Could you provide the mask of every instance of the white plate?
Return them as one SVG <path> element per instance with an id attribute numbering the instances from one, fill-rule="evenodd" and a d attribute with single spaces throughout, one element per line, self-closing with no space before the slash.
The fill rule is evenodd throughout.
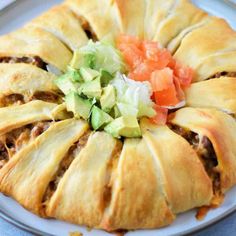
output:
<path id="1" fill-rule="evenodd" d="M 68 235 L 69 232 L 78 231 L 86 235 L 106 236 L 111 234 L 97 230 L 88 231 L 85 227 L 81 227 L 55 220 L 48 220 L 42 219 L 28 212 L 13 200 L 2 195 L 0 195 L 0 216 L 18 226 L 25 229 L 38 234 L 63 236 Z M 217 221 L 236 210 L 236 187 L 226 194 L 226 197 L 223 205 L 217 209 L 210 211 L 203 221 L 197 221 L 195 218 L 195 211 L 193 210 L 179 215 L 176 220 L 172 225 L 162 229 L 154 230 L 140 230 L 127 233 L 127 236 L 155 236 L 187 234 L 205 227 Z M 0 12 L 0 34 L 4 34 L 21 26 L 26 22 L 51 6 L 61 2 L 61 0 L 17 0 L 17 2 L 2 12 Z M 236 29 L 236 8 L 227 4 L 222 0 L 192 0 L 195 4 L 215 15 L 226 18 L 233 28 Z"/>

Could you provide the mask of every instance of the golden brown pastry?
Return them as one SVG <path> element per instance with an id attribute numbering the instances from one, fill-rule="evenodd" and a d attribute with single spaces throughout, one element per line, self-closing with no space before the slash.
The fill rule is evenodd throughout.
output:
<path id="1" fill-rule="evenodd" d="M 185 36 L 182 41 L 180 46 L 174 55 L 177 60 L 191 67 L 195 72 L 194 77 L 194 81 L 206 79 L 211 76 L 214 72 L 224 72 L 229 66 L 224 69 L 224 65 L 227 65 L 228 60 L 224 56 L 225 54 L 232 53 L 231 59 L 231 66 L 235 62 L 233 60 L 235 54 L 236 48 L 235 43 L 236 37 L 236 33 L 230 27 L 225 20 L 216 17 L 212 17 L 208 23 L 203 26 L 199 28 L 194 30 Z M 210 71 L 209 75 L 206 66 L 204 72 L 206 73 L 201 72 L 201 75 L 198 68 L 205 65 L 203 64 L 207 63 L 207 66 Z M 215 59 L 215 61 L 210 65 L 214 68 L 208 67 L 208 60 L 212 60 Z M 221 71 L 216 71 L 215 67 L 221 67 Z M 225 61 L 222 67 L 222 60 Z"/>
<path id="2" fill-rule="evenodd" d="M 81 120 L 67 119 L 67 120 L 56 123 L 50 126 L 50 128 L 28 145 L 20 150 L 16 155 L 12 157 L 8 163 L 0 170 L 0 191 L 13 197 L 26 208 L 37 214 L 42 214 L 43 205 L 42 204 L 43 196 L 50 181 L 56 173 L 64 156 L 65 156 L 71 146 L 81 137 L 88 127 L 87 123 Z"/>
<path id="3" fill-rule="evenodd" d="M 186 98 L 186 105 L 192 107 L 199 107 L 216 108 L 226 112 L 230 114 L 236 114 L 236 78 L 224 77 L 213 79 L 192 84 L 189 88 L 185 90 Z"/>
<path id="4" fill-rule="evenodd" d="M 184 38 L 185 37 L 190 33 L 197 29 L 202 27 L 208 23 L 211 19 L 211 18 L 212 17 L 205 13 L 202 17 L 202 18 L 195 22 L 189 26 L 185 28 L 176 36 L 172 39 L 171 40 L 166 47 L 167 47 L 169 51 L 173 54 L 176 52 L 179 47 L 181 43 Z"/>
<path id="5" fill-rule="evenodd" d="M 122 152 L 116 167 L 113 172 L 113 176 L 111 184 L 112 193 L 110 203 L 105 212 L 101 227 L 107 230 L 126 229 L 153 228 L 161 227 L 169 224 L 173 221 L 175 217 L 168 205 L 162 190 L 162 184 L 159 179 L 159 171 L 155 160 L 147 145 L 143 139 L 125 139 L 124 146 Z"/>
<path id="6" fill-rule="evenodd" d="M 54 79 L 56 79 L 56 76 L 41 69 L 29 64 L 19 63 L 14 64 L 0 63 L 0 105 L 3 106 L 7 104 L 4 104 L 6 100 L 5 97 L 10 96 L 15 94 L 22 95 L 24 101 L 28 101 L 38 92 L 42 92 L 55 94 L 58 93 L 58 89 L 54 83 Z"/>
<path id="7" fill-rule="evenodd" d="M 59 113 L 58 112 L 55 118 L 55 112 L 54 112 L 57 108 L 58 104 L 50 103 L 38 100 L 37 100 L 29 102 L 23 105 L 0 108 L 0 135 L 10 131 L 11 130 L 37 121 L 44 120 L 50 120 L 57 119 L 59 115 Z"/>
<path id="8" fill-rule="evenodd" d="M 105 132 L 97 132 L 90 135 L 86 145 L 86 142 L 81 150 L 77 155 L 66 173 L 59 183 L 58 187 L 48 204 L 46 211 L 48 216 L 54 217 L 72 222 L 78 224 L 85 224 L 92 227 L 99 227 L 105 209 L 109 202 L 109 198 L 112 190 L 109 186 L 109 178 L 113 171 L 108 168 L 111 168 L 113 159 L 117 158 L 120 152 L 121 145 L 119 141 L 115 139 Z"/>
<path id="9" fill-rule="evenodd" d="M 236 34 L 224 20 L 208 15 L 186 0 L 67 0 L 63 3 L 51 9 L 22 28 L 0 38 L 0 106 L 7 106 L 0 109 L 0 192 L 12 197 L 27 209 L 41 216 L 64 220 L 69 222 L 112 231 L 116 230 L 151 229 L 165 226 L 172 223 L 178 213 L 197 207 L 208 207 L 220 205 L 226 191 L 236 184 L 236 124 L 234 119 L 236 108 L 235 86 L 236 74 Z M 156 40 L 163 46 L 168 47 L 180 63 L 190 66 L 194 71 L 194 83 L 185 91 L 187 105 L 192 107 L 183 108 L 171 113 L 167 125 L 157 126 L 144 119 L 141 122 L 143 138 L 118 140 L 103 132 L 91 132 L 86 121 L 71 118 L 71 113 L 67 112 L 65 103 L 60 104 L 60 93 L 53 82 L 56 76 L 45 71 L 53 70 L 56 74 L 66 70 L 72 56 L 72 50 L 84 45 L 88 39 L 97 40 L 107 36 L 115 37 L 121 33 L 133 35 L 143 39 Z M 57 94 L 57 98 L 50 99 L 50 94 Z"/>
<path id="10" fill-rule="evenodd" d="M 156 161 L 157 169 L 162 188 L 165 195 L 173 213 L 178 213 L 186 211 L 192 208 L 210 204 L 213 195 L 212 184 L 211 180 L 205 171 L 203 166 L 196 153 L 185 139 L 173 132 L 166 126 L 158 126 L 151 123 L 147 120 L 143 120 L 142 125 L 143 137 Z"/>
<path id="11" fill-rule="evenodd" d="M 158 24 L 163 20 L 164 20 L 170 10 L 174 4 L 175 2 L 175 0 L 171 0 L 167 1 L 163 0 L 147 0 L 146 3 L 146 9 L 144 23 L 144 38 L 149 40 L 153 40 L 156 33 Z"/>
<path id="12" fill-rule="evenodd" d="M 176 112 L 170 121 L 173 124 L 183 128 L 182 133 L 201 155 L 206 166 L 208 173 L 214 177 L 216 191 L 217 190 L 224 193 L 236 183 L 236 174 L 235 170 L 236 166 L 236 141 L 235 137 L 236 129 L 236 123 L 233 117 L 215 109 L 191 108 L 183 108 Z"/>
<path id="13" fill-rule="evenodd" d="M 12 63 L 19 62 L 32 64 L 36 65 L 41 68 L 47 70 L 47 66 L 49 65 L 57 68 L 58 70 L 65 71 L 67 66 L 72 58 L 72 54 L 61 41 L 54 36 L 50 33 L 39 28 L 31 27 L 28 26 L 6 35 L 0 37 L 0 62 L 5 62 Z"/>
<path id="14" fill-rule="evenodd" d="M 120 15 L 120 19 L 122 23 L 122 33 L 130 35 L 137 36 L 140 38 L 144 38 L 144 22 L 146 5 L 146 1 L 144 0 L 135 0 L 131 1 L 121 0 L 117 0 L 113 1 L 116 2 L 119 10 Z"/>
<path id="15" fill-rule="evenodd" d="M 165 7 L 166 11 L 165 17 L 159 22 L 158 23 L 156 27 L 156 32 L 154 38 L 154 40 L 158 41 L 162 46 L 166 47 L 170 41 L 171 40 L 184 29 L 199 22 L 205 17 L 207 16 L 207 14 L 198 8 L 189 1 L 187 0 L 178 0 L 180 1 L 175 1 L 170 5 L 169 9 Z M 167 4 L 173 1 L 168 1 L 162 0 L 162 2 L 168 2 L 164 4 L 168 5 Z M 163 8 L 161 8 L 160 7 L 159 11 L 163 11 Z"/>
<path id="16" fill-rule="evenodd" d="M 80 20 L 82 24 L 83 29 L 88 33 L 90 37 L 96 39 L 96 38 L 101 39 L 109 34 L 110 35 L 116 35 L 121 32 L 121 24 L 120 13 L 117 6 L 116 2 L 111 0 L 99 0 L 101 1 L 93 0 L 89 0 L 89 2 L 86 0 L 67 0 L 63 3 L 69 8 L 77 15 Z"/>
<path id="17" fill-rule="evenodd" d="M 38 17 L 28 24 L 28 25 L 32 25 L 43 29 L 51 33 L 58 38 L 64 43 L 72 50 L 74 50 L 82 46 L 87 43 L 88 39 L 84 31 L 81 26 L 78 18 L 64 5 L 58 5 Z"/>

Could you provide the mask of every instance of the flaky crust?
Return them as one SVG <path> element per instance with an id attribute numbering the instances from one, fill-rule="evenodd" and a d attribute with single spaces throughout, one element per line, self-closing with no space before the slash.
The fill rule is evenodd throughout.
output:
<path id="1" fill-rule="evenodd" d="M 140 38 L 144 38 L 144 22 L 145 14 L 146 2 L 143 0 L 134 0 L 130 1 L 122 0 L 114 0 L 117 4 L 119 11 L 122 24 L 122 33 L 130 35 L 138 36 Z"/>
<path id="2" fill-rule="evenodd" d="M 208 137 L 212 144 L 216 154 L 217 158 L 218 164 L 215 168 L 220 174 L 221 189 L 223 193 L 226 191 L 236 183 L 236 171 L 235 173 L 236 165 L 236 141 L 235 137 L 236 129 L 236 123 L 233 117 L 215 109 L 191 108 L 184 108 L 177 111 L 170 121 L 172 123 L 185 128 L 198 134 Z"/>
<path id="3" fill-rule="evenodd" d="M 218 57 L 217 64 L 221 64 L 219 55 L 231 52 L 236 51 L 236 47 L 235 43 L 236 37 L 236 32 L 232 30 L 225 20 L 216 17 L 212 17 L 208 23 L 201 27 L 193 31 L 186 36 L 182 41 L 179 47 L 174 56 L 178 61 L 189 66 L 196 71 L 194 77 L 194 81 L 198 81 L 200 76 L 198 73 L 198 67 L 208 59 L 214 57 Z"/>
<path id="4" fill-rule="evenodd" d="M 0 37 L 0 57 L 22 57 L 38 56 L 45 62 L 54 66 L 60 70 L 64 72 L 72 57 L 72 54 L 66 47 L 63 43 L 50 33 L 43 30 L 39 28 L 31 27 L 28 26 L 20 29 L 7 35 Z"/>
<path id="5" fill-rule="evenodd" d="M 179 0 L 181 1 L 176 1 L 172 4 L 170 9 L 166 12 L 165 18 L 160 22 L 158 22 L 158 24 L 156 28 L 157 29 L 154 38 L 154 40 L 158 41 L 162 46 L 166 47 L 171 40 L 183 30 L 188 27 L 201 21 L 207 14 L 198 8 L 189 1 L 187 0 Z M 164 0 L 162 0 L 162 2 L 167 2 Z"/>
<path id="6" fill-rule="evenodd" d="M 74 50 L 82 46 L 87 43 L 88 39 L 85 33 L 82 28 L 78 19 L 65 5 L 58 5 L 38 17 L 27 25 L 31 25 L 39 27 L 51 33 L 55 36 L 57 37 L 63 42 L 72 50 Z"/>
<path id="7" fill-rule="evenodd" d="M 163 0 L 147 0 L 146 3 L 146 12 L 144 22 L 144 35 L 145 39 L 152 40 L 153 40 L 155 35 L 157 31 L 157 28 L 160 22 L 162 22 L 166 17 L 168 13 L 171 9 L 173 6 L 175 2 L 175 0 L 171 0 L 167 1 Z"/>
<path id="8" fill-rule="evenodd" d="M 178 213 L 186 211 L 190 209 L 204 205 L 209 205 L 213 195 L 212 184 L 211 180 L 208 176 L 204 168 L 195 151 L 194 151 L 186 140 L 172 131 L 166 126 L 158 126 L 151 123 L 144 119 L 141 125 L 143 133 L 143 137 L 147 144 L 153 156 L 155 157 L 162 186 L 168 202 L 173 212 Z"/>
<path id="9" fill-rule="evenodd" d="M 0 63 L 0 99 L 11 94 L 21 94 L 28 98 L 32 96 L 35 92 L 40 91 L 56 93 L 58 92 L 58 88 L 56 86 L 53 81 L 56 79 L 56 76 L 51 73 L 45 71 L 32 65 L 28 64 L 20 63 L 14 64 Z"/>
<path id="10" fill-rule="evenodd" d="M 0 171 L 0 191 L 13 197 L 26 208 L 35 213 L 41 215 L 43 214 L 42 207 L 42 198 L 50 181 L 55 174 L 59 166 L 60 162 L 72 144 L 77 141 L 89 126 L 84 121 L 72 119 L 67 119 L 67 120 L 56 123 L 50 126 L 51 127 L 27 146 L 23 148 L 14 156 L 10 160 Z"/>
<path id="11" fill-rule="evenodd" d="M 108 0 L 99 0 L 101 1 L 93 0 L 67 0 L 63 3 L 69 8 L 79 17 L 81 16 L 86 19 L 96 35 L 98 39 L 101 39 L 108 35 L 110 35 L 114 36 L 118 34 L 122 31 L 121 27 L 121 20 L 116 1 Z"/>
<path id="12" fill-rule="evenodd" d="M 236 114 L 236 78 L 224 77 L 213 79 L 192 84 L 189 88 L 185 90 L 186 98 L 186 102 L 187 106 L 194 107 L 201 107 L 216 108 L 231 114 Z"/>
<path id="13" fill-rule="evenodd" d="M 109 167 L 111 160 L 115 154 L 114 152 L 121 143 L 105 132 L 96 132 L 91 135 L 85 147 L 75 158 L 75 159 L 62 179 L 56 191 L 50 201 L 46 209 L 47 215 L 56 218 L 69 221 L 78 224 L 85 224 L 91 227 L 99 227 L 106 205 L 110 203 L 105 194 L 108 194 L 108 188 L 110 172 Z"/>
<path id="14" fill-rule="evenodd" d="M 58 105 L 53 103 L 50 103 L 38 100 L 36 100 L 25 104 L 17 106 L 13 106 L 0 108 L 0 135 L 1 135 L 14 129 L 24 126 L 24 125 L 32 123 L 43 120 L 52 120 L 56 117 L 53 117 L 53 113 L 55 109 L 56 109 Z"/>
<path id="15" fill-rule="evenodd" d="M 101 226 L 107 230 L 126 229 L 153 228 L 160 227 L 170 224 L 175 217 L 171 211 L 162 192 L 162 187 L 158 177 L 158 171 L 156 163 L 145 142 L 143 139 L 126 139 L 124 145 L 117 167 L 114 173 L 114 177 L 112 185 L 112 189 L 111 202 L 105 213 L 103 221 Z"/>

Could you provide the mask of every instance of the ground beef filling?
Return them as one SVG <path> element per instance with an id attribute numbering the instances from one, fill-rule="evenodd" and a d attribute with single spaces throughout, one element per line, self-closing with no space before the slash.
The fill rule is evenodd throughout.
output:
<path id="1" fill-rule="evenodd" d="M 59 93 L 55 93 L 43 91 L 36 91 L 31 97 L 25 96 L 24 96 L 21 94 L 12 94 L 5 96 L 1 97 L 0 103 L 1 107 L 5 107 L 15 105 L 21 105 L 33 100 L 41 100 L 46 102 L 57 103 L 61 103 L 62 101 L 62 95 Z"/>
<path id="2" fill-rule="evenodd" d="M 38 122 L 21 127 L 22 128 L 15 129 L 8 133 L 1 136 L 0 137 L 0 169 L 8 162 L 10 158 L 20 150 L 32 140 L 33 140 L 38 136 L 48 129 L 49 125 L 50 127 L 50 122 L 46 121 L 40 121 L 42 122 Z"/>
<path id="3" fill-rule="evenodd" d="M 25 103 L 25 99 L 23 95 L 21 94 L 10 94 L 10 95 L 2 97 L 1 100 L 1 106 L 3 107 L 15 105 L 21 105 Z"/>
<path id="4" fill-rule="evenodd" d="M 67 153 L 61 162 L 56 174 L 50 182 L 43 197 L 43 206 L 44 208 L 56 190 L 60 180 L 62 178 L 74 159 L 79 153 L 86 144 L 90 134 L 90 132 L 87 132 L 80 138 L 78 142 L 77 142 L 72 145 Z M 43 211 L 42 214 L 44 214 Z"/>
<path id="5" fill-rule="evenodd" d="M 48 102 L 57 103 L 61 103 L 62 101 L 62 95 L 58 93 L 57 94 L 55 93 L 50 92 L 38 91 L 39 92 L 35 92 L 34 95 L 29 99 L 32 100 L 40 100 Z"/>
<path id="6" fill-rule="evenodd" d="M 200 135 L 185 129 L 178 126 L 173 125 L 171 128 L 172 130 L 186 139 L 197 153 L 200 159 L 203 164 L 206 171 L 211 179 L 213 183 L 213 188 L 214 196 L 213 198 L 210 206 L 205 206 L 200 208 L 197 214 L 197 219 L 202 219 L 206 214 L 209 209 L 218 207 L 222 202 L 224 197 L 221 191 L 220 178 L 220 174 L 216 171 L 216 167 L 218 164 L 217 157 L 211 142 L 206 136 L 201 137 Z"/>
<path id="7" fill-rule="evenodd" d="M 183 137 L 189 142 L 200 158 L 209 176 L 213 181 L 214 193 L 221 191 L 220 190 L 220 174 L 215 171 L 215 167 L 219 164 L 218 163 L 214 149 L 211 142 L 206 136 L 200 137 L 200 135 L 180 127 L 176 126 L 172 126 L 171 129 L 175 132 Z"/>
<path id="8" fill-rule="evenodd" d="M 98 41 L 97 35 L 95 33 L 87 20 L 82 16 L 77 16 L 76 14 L 76 17 L 79 21 L 81 25 L 81 26 L 85 32 L 88 38 L 93 40 L 94 41 Z"/>
<path id="9" fill-rule="evenodd" d="M 0 58 L 0 63 L 22 63 L 31 64 L 36 66 L 44 70 L 47 70 L 47 65 L 40 57 L 36 56 L 32 57 L 4 57 Z"/>
<path id="10" fill-rule="evenodd" d="M 223 77 L 221 76 L 230 77 L 236 77 L 236 72 L 219 72 L 215 74 L 208 79 L 218 78 Z"/>

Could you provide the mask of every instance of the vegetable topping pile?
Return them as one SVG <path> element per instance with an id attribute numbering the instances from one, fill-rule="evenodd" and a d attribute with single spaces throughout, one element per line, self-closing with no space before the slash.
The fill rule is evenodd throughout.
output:
<path id="1" fill-rule="evenodd" d="M 182 65 L 175 61 L 168 50 L 162 48 L 155 42 L 143 41 L 131 36 L 121 35 L 118 38 L 115 46 L 109 43 L 88 41 L 88 44 L 75 51 L 71 62 L 66 73 L 56 79 L 55 83 L 65 95 L 65 101 L 68 111 L 72 111 L 76 118 L 82 118 L 88 120 L 94 130 L 104 130 L 117 138 L 124 137 L 141 137 L 141 132 L 139 125 L 139 119 L 143 117 L 147 117 L 157 124 L 162 125 L 166 123 L 168 110 L 180 107 L 185 104 L 184 94 L 183 90 L 191 84 L 193 73 L 191 69 Z"/>

